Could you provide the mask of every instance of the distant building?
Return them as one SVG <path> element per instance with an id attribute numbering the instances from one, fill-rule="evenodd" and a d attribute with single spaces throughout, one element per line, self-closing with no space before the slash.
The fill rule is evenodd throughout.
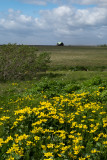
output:
<path id="1" fill-rule="evenodd" d="M 64 46 L 64 43 L 62 42 L 57 42 L 57 46 Z"/>

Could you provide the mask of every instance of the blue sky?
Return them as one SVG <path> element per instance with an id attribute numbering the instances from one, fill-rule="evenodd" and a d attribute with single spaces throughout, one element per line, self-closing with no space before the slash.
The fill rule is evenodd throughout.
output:
<path id="1" fill-rule="evenodd" d="M 55 7 L 57 7 L 57 4 L 53 4 L 49 3 L 46 5 L 37 5 L 26 3 L 16 0 L 2 0 L 4 1 L 0 2 L 0 11 L 4 11 L 2 12 L 7 11 L 9 10 L 7 9 L 10 9 L 19 10 L 23 12 L 23 14 L 29 15 L 32 16 L 39 16 L 39 12 L 40 10 L 53 9 Z"/>
<path id="2" fill-rule="evenodd" d="M 39 11 L 42 10 L 46 10 L 50 9 L 50 10 L 59 6 L 58 5 L 57 3 L 51 3 L 51 2 L 45 5 L 39 5 L 35 4 L 35 5 L 31 3 L 32 4 L 22 2 L 17 0 L 4 0 L 0 2 L 0 11 L 6 11 L 11 8 L 15 10 L 21 10 L 24 14 L 34 16 L 36 16 L 36 14 L 39 15 Z M 95 7 L 95 5 L 83 5 L 75 4 L 75 3 L 71 5 L 74 6 L 76 8 L 85 9 L 83 8 Z M 61 4 L 64 4 L 63 0 Z"/>
<path id="3" fill-rule="evenodd" d="M 107 34 L 107 0 L 65 0 L 11 0 L 1 0 L 0 5 L 0 44 L 10 43 L 25 44 L 32 44 L 55 45 L 59 41 L 63 41 L 67 45 L 94 45 L 103 44 L 107 43 L 107 38 L 106 40 Z"/>

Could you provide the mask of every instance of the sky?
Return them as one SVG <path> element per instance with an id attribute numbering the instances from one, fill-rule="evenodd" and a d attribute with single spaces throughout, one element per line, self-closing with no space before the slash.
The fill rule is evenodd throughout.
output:
<path id="1" fill-rule="evenodd" d="M 40 45 L 56 45 L 58 41 L 62 41 L 66 45 L 96 45 L 107 44 L 107 0 L 0 0 L 0 44 L 15 43 L 19 44 Z"/>

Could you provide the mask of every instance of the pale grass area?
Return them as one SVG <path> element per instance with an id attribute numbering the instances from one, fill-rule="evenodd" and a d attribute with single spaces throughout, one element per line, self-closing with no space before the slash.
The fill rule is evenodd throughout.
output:
<path id="1" fill-rule="evenodd" d="M 61 47 L 55 46 L 39 46 L 38 48 L 40 52 L 46 51 L 44 52 L 50 52 L 51 54 L 51 64 L 55 66 L 55 65 L 72 66 L 107 66 L 107 47 L 97 47 L 93 46 L 89 47 L 83 46 L 65 46 Z"/>
<path id="2" fill-rule="evenodd" d="M 97 53 L 93 51 L 92 52 L 88 51 L 81 52 L 79 51 L 75 52 L 71 51 L 67 52 L 63 51 L 64 52 L 55 52 L 51 54 L 51 57 L 52 65 L 60 65 L 75 66 L 98 66 L 98 65 L 102 66 L 106 66 L 107 64 L 107 54 L 104 53 L 106 52 L 99 54 L 101 53 Z"/>

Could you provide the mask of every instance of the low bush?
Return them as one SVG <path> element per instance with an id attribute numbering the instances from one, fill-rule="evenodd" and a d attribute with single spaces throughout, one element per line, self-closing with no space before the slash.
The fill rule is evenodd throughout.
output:
<path id="1" fill-rule="evenodd" d="M 76 84 L 70 84 L 66 85 L 64 89 L 67 93 L 71 93 L 75 91 L 80 89 L 81 88 L 80 85 Z"/>
<path id="2" fill-rule="evenodd" d="M 50 58 L 49 53 L 45 52 L 38 54 L 37 53 L 38 49 L 37 48 L 25 45 L 19 45 L 19 46 L 15 44 L 8 44 L 0 47 L 0 80 L 6 81 L 7 80 L 23 79 L 35 77 L 37 74 L 37 72 L 46 71 L 48 67 L 48 63 L 50 63 Z"/>

